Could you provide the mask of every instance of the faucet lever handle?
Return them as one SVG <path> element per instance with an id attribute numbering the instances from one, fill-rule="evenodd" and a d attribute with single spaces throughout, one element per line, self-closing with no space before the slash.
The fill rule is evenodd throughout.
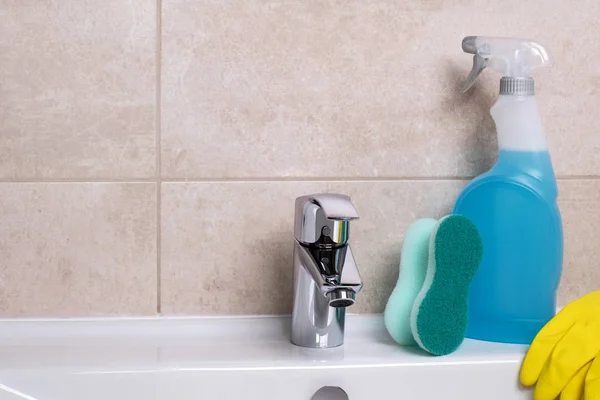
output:
<path id="1" fill-rule="evenodd" d="M 321 194 L 315 194 L 308 197 L 319 205 L 327 218 L 332 220 L 347 221 L 358 219 L 359 217 L 357 212 L 353 205 L 349 196 L 343 194 L 323 193 Z"/>
<path id="2" fill-rule="evenodd" d="M 294 233 L 296 240 L 305 245 L 316 243 L 323 236 L 329 237 L 334 244 L 344 244 L 348 241 L 349 221 L 359 219 L 358 214 L 351 201 L 349 196 L 341 194 L 335 194 L 325 193 L 299 197 L 296 200 Z"/>

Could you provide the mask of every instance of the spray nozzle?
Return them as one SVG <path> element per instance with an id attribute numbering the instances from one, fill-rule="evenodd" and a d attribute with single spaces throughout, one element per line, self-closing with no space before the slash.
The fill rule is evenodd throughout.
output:
<path id="1" fill-rule="evenodd" d="M 552 61 L 548 53 L 544 47 L 537 43 L 525 39 L 477 36 L 468 36 L 463 39 L 462 44 L 463 51 L 470 54 L 474 54 L 473 61 L 473 66 L 465 84 L 462 89 L 462 92 L 466 92 L 474 83 L 479 74 L 488 66 L 505 77 L 516 78 L 530 78 L 533 70 L 543 67 L 548 67 L 552 66 Z"/>

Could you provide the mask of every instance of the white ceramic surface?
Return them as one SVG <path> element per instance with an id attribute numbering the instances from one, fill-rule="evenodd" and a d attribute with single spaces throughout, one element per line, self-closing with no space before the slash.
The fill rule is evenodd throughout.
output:
<path id="1" fill-rule="evenodd" d="M 154 400 L 244 399 L 249 400 L 309 400 L 321 386 L 339 386 L 347 392 L 350 400 L 405 399 L 429 399 L 492 400 L 531 399 L 531 393 L 518 386 L 518 370 L 526 348 L 522 346 L 496 344 L 467 340 L 457 352 L 449 356 L 435 358 L 415 349 L 397 347 L 386 334 L 381 315 L 350 315 L 347 321 L 346 344 L 342 347 L 330 350 L 312 350 L 295 347 L 289 343 L 289 317 L 100 319 L 88 320 L 0 320 L 0 400 L 129 400 L 133 399 Z"/>

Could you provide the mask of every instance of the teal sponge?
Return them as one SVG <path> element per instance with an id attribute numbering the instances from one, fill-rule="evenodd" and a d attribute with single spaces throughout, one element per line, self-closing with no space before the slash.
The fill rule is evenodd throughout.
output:
<path id="1" fill-rule="evenodd" d="M 385 325 L 392 338 L 401 345 L 416 345 L 411 331 L 410 318 L 411 312 L 415 299 L 424 283 L 428 262 L 430 237 L 437 224 L 436 219 L 420 219 L 411 225 L 405 235 L 402 250 L 399 275 L 397 283 L 387 303 L 384 314 Z"/>
<path id="2" fill-rule="evenodd" d="M 424 283 L 414 302 L 410 317 L 412 335 L 420 347 L 434 355 L 446 355 L 456 350 L 464 340 L 468 321 L 468 298 L 471 282 L 479 267 L 483 252 L 483 244 L 476 226 L 466 217 L 459 215 L 451 215 L 441 219 L 432 233 L 429 248 L 429 260 Z"/>

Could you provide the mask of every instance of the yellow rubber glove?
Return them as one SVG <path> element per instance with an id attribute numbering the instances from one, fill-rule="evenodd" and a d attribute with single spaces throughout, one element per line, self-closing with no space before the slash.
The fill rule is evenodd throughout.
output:
<path id="1" fill-rule="evenodd" d="M 538 333 L 529 350 L 522 366 L 520 380 L 526 387 L 537 383 L 534 393 L 535 400 L 553 400 L 564 390 L 568 388 L 567 395 L 578 391 L 583 392 L 581 388 L 581 378 L 587 378 L 583 369 L 596 355 L 600 350 L 600 291 L 595 291 L 569 304 Z"/>
<path id="2" fill-rule="evenodd" d="M 600 400 L 600 352 L 591 364 L 591 365 L 585 379 L 585 389 L 584 400 Z M 596 339 L 600 341 L 600 338 Z"/>

